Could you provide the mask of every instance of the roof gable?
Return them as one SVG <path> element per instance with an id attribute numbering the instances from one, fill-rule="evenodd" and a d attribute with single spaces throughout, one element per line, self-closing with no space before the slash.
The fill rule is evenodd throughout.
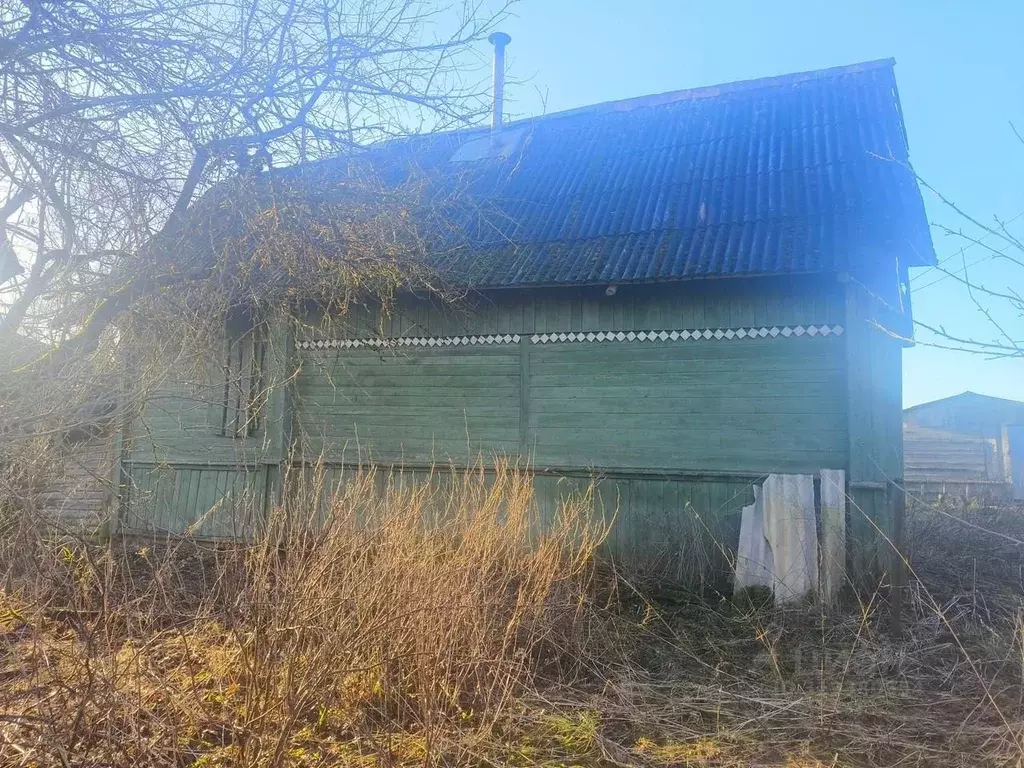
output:
<path id="1" fill-rule="evenodd" d="M 904 408 L 904 413 L 909 413 L 935 406 L 943 406 L 956 407 L 961 404 L 977 404 L 997 408 L 1001 407 L 1024 410 L 1024 401 L 982 394 L 967 390 L 958 394 Z"/>

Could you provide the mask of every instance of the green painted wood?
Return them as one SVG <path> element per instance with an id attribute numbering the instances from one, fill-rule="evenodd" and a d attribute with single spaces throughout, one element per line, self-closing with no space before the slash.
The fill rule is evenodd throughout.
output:
<path id="1" fill-rule="evenodd" d="M 804 393 L 811 391 L 817 396 L 803 395 L 783 396 L 758 400 L 747 398 L 723 398 L 719 392 L 707 394 L 694 394 L 692 389 L 657 398 L 638 396 L 624 403 L 622 397 L 588 391 L 531 397 L 531 406 L 534 413 L 558 413 L 589 414 L 605 412 L 612 408 L 618 408 L 617 413 L 642 415 L 658 413 L 672 415 L 701 414 L 733 415 L 737 418 L 757 414 L 781 414 L 798 416 L 808 414 L 837 415 L 842 417 L 841 426 L 845 429 L 846 408 L 844 402 L 829 397 L 832 393 L 831 386 L 815 386 L 804 388 Z"/>
<path id="2" fill-rule="evenodd" d="M 160 392 L 149 398 L 143 405 L 141 413 L 132 420 L 128 433 L 126 451 L 130 461 L 157 463 L 197 462 L 226 463 L 259 461 L 276 454 L 276 447 L 267 443 L 263 433 L 247 438 L 222 437 L 216 433 L 215 413 L 219 412 L 219 387 L 211 375 L 210 379 L 203 381 L 167 381 Z"/>
<path id="3" fill-rule="evenodd" d="M 520 381 L 519 404 L 519 453 L 524 456 L 529 454 L 531 422 L 531 406 L 530 387 L 532 379 L 531 368 L 531 353 L 532 343 L 529 337 L 523 337 L 519 343 L 520 353 Z"/>
<path id="4" fill-rule="evenodd" d="M 236 512 L 242 496 L 266 508 L 281 486 L 291 444 L 305 462 L 406 464 L 405 472 L 374 476 L 382 492 L 395 483 L 443 481 L 426 467 L 470 464 L 499 455 L 524 456 L 531 466 L 569 473 L 587 466 L 615 471 L 598 482 L 598 513 L 617 517 L 609 549 L 679 580 L 728 569 L 728 553 L 738 534 L 738 509 L 751 499 L 749 475 L 847 467 L 855 441 L 849 430 L 848 346 L 841 337 L 664 343 L 537 344 L 390 350 L 296 350 L 291 330 L 279 325 L 270 334 L 268 381 L 272 382 L 265 431 L 258 439 L 215 438 L 210 427 L 210 403 L 217 403 L 215 380 L 194 382 L 184 375 L 150 403 L 131 431 L 127 462 L 132 474 L 132 509 L 138 519 L 177 532 L 193 526 L 211 536 L 251 530 L 255 514 Z M 713 281 L 671 286 L 623 286 L 610 298 L 599 289 L 494 293 L 451 308 L 425 301 L 403 302 L 384 315 L 375 306 L 359 307 L 343 319 L 311 320 L 296 339 L 735 327 L 847 322 L 849 307 L 838 283 L 792 279 Z M 578 492 L 590 479 L 577 473 L 569 478 L 543 474 L 536 477 L 537 502 L 551 520 L 564 493 Z M 316 482 L 302 469 L 303 484 L 318 486 L 317 499 L 345 486 L 346 471 L 330 468 Z M 879 376 L 891 376 L 892 358 L 873 361 Z M 234 516 L 202 515 L 220 505 L 235 508 Z M 326 511 L 318 502 L 309 512 L 322 517 Z M 683 478 L 701 472 L 717 478 Z"/>
<path id="5" fill-rule="evenodd" d="M 186 534 L 207 538 L 229 538 L 249 536 L 264 517 L 266 469 L 240 470 L 237 466 L 215 467 L 170 467 L 165 465 L 129 464 L 124 467 L 124 475 L 129 487 L 128 500 L 121 526 L 121 531 Z"/>
<path id="6" fill-rule="evenodd" d="M 756 472 L 805 471 L 844 466 L 847 451 L 843 345 L 837 337 L 790 339 L 651 343 L 533 344 L 525 366 L 523 351 L 512 346 L 463 350 L 403 348 L 399 353 L 360 350 L 300 351 L 301 371 L 295 386 L 296 427 L 306 456 L 345 460 L 472 462 L 479 455 L 526 452 L 538 467 L 587 466 Z"/>
<path id="7" fill-rule="evenodd" d="M 707 589 L 720 589 L 726 586 L 739 535 L 740 509 L 753 501 L 752 481 L 732 480 L 670 479 L 630 477 L 604 478 L 578 473 L 571 475 L 538 475 L 533 478 L 534 502 L 540 524 L 550 525 L 556 520 L 560 506 L 569 500 L 583 498 L 589 486 L 594 482 L 593 517 L 595 524 L 612 526 L 605 547 L 606 553 L 635 572 Z M 428 483 L 443 494 L 467 479 L 464 471 L 377 467 L 375 475 L 377 493 L 386 494 L 389 489 Z M 363 471 L 353 467 L 305 467 L 305 486 L 296 496 L 307 509 L 310 492 L 321 494 L 321 520 L 330 506 L 329 497 L 343 494 L 347 483 Z M 493 472 L 484 472 L 485 481 L 493 480 Z M 470 474 L 474 479 L 480 476 L 475 470 Z"/>
<path id="8" fill-rule="evenodd" d="M 843 349 L 839 338 L 703 342 L 649 345 L 644 342 L 538 345 L 531 355 L 531 453 L 537 466 L 588 466 L 760 472 L 807 471 L 844 466 L 847 452 Z"/>
<path id="9" fill-rule="evenodd" d="M 415 336 L 573 331 L 672 329 L 822 323 L 841 323 L 845 313 L 842 289 L 832 278 L 789 276 L 785 278 L 706 280 L 657 286 L 621 285 L 613 298 L 605 295 L 603 288 L 532 290 L 525 295 L 517 291 L 495 291 L 484 295 L 474 294 L 448 305 L 435 299 L 404 300 L 382 312 L 375 307 L 363 307 L 343 318 L 311 318 L 300 339 L 331 338 L 358 338 L 372 336 Z"/>
<path id="10" fill-rule="evenodd" d="M 294 372 L 292 362 L 295 332 L 289 324 L 277 318 L 270 318 L 265 339 L 266 353 L 261 383 L 265 388 L 266 404 L 259 428 L 252 436 L 236 437 L 219 435 L 223 414 L 224 378 L 221 348 L 205 350 L 205 359 L 184 361 L 170 372 L 158 391 L 149 394 L 140 412 L 125 430 L 125 457 L 128 462 L 163 463 L 251 464 L 256 463 L 281 464 L 287 451 L 291 419 L 288 391 L 291 377 Z"/>
<path id="11" fill-rule="evenodd" d="M 894 530 L 891 512 L 895 507 L 891 495 L 902 482 L 903 469 L 902 398 L 902 344 L 884 330 L 888 316 L 884 299 L 896 287 L 879 282 L 865 284 L 856 279 L 846 285 L 846 324 L 845 344 L 849 374 L 847 381 L 850 504 L 849 515 L 851 572 L 858 574 L 864 587 L 868 587 L 887 570 L 892 558 L 891 538 Z"/>
<path id="12" fill-rule="evenodd" d="M 519 453 L 521 420 L 521 353 L 516 345 L 497 348 L 453 349 L 403 349 L 383 354 L 373 350 L 299 351 L 300 373 L 296 383 L 294 405 L 294 432 L 305 456 L 322 456 L 330 460 L 397 460 L 424 462 L 472 461 L 478 454 Z"/>

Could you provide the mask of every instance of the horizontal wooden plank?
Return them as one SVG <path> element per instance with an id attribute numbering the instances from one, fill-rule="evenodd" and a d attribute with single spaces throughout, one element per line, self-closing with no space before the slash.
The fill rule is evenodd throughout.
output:
<path id="1" fill-rule="evenodd" d="M 425 391 L 417 388 L 384 390 L 376 389 L 365 391 L 340 390 L 314 391 L 305 393 L 300 397 L 296 397 L 295 405 L 298 410 L 308 410 L 338 408 L 372 408 L 376 407 L 397 408 L 414 407 L 424 409 L 451 409 L 496 410 L 510 412 L 519 410 L 519 389 L 510 387 L 497 389 L 479 388 L 467 389 L 435 388 Z"/>
<path id="2" fill-rule="evenodd" d="M 446 445 L 428 441 L 407 440 L 398 445 L 368 445 L 354 443 L 308 440 L 303 445 L 303 456 L 308 460 L 315 460 L 321 457 L 328 460 L 385 464 L 400 464 L 405 463 L 444 466 L 452 459 L 458 463 L 476 464 L 479 460 L 489 464 L 495 455 L 512 456 L 518 447 L 518 443 L 494 444 L 486 446 Z"/>
<path id="3" fill-rule="evenodd" d="M 423 335 L 450 333 L 455 334 L 533 330 L 556 330 L 649 328 L 663 320 L 673 325 L 698 323 L 750 324 L 839 320 L 843 316 L 838 284 L 825 278 L 804 281 L 793 277 L 771 283 L 762 278 L 754 280 L 704 281 L 692 285 L 638 286 L 622 287 L 615 297 L 606 297 L 601 288 L 573 289 L 542 292 L 506 292 L 480 296 L 474 295 L 455 303 L 424 300 L 401 300 L 384 313 L 368 308 L 358 308 L 335 320 L 335 336 L 347 328 L 363 333 Z M 318 318 L 311 318 L 311 327 L 323 322 Z"/>
<path id="4" fill-rule="evenodd" d="M 652 360 L 695 359 L 706 360 L 742 360 L 760 357 L 773 358 L 797 357 L 804 358 L 816 358 L 841 357 L 843 349 L 842 340 L 838 338 L 781 338 L 655 342 L 641 341 L 548 342 L 534 344 L 531 351 L 539 360 L 552 359 L 584 360 L 598 356 L 640 356 Z"/>
<path id="5" fill-rule="evenodd" d="M 304 367 L 297 380 L 330 378 L 337 379 L 360 378 L 364 376 L 390 376 L 421 377 L 440 375 L 476 376 L 505 375 L 518 372 L 518 357 L 515 365 L 472 362 L 466 364 L 442 363 L 435 363 L 416 365 L 405 364 L 379 365 L 354 364 L 344 367 L 320 368 L 312 369 Z"/>
<path id="6" fill-rule="evenodd" d="M 306 392 L 315 388 L 321 389 L 346 388 L 365 389 L 384 387 L 396 389 L 409 388 L 419 388 L 423 386 L 460 386 L 465 387 L 518 386 L 519 380 L 518 371 L 514 374 L 462 375 L 438 372 L 430 375 L 401 377 L 375 373 L 371 374 L 363 373 L 356 377 L 345 378 L 337 377 L 330 381 L 322 379 L 301 382 L 298 387 L 298 393 Z"/>
<path id="7" fill-rule="evenodd" d="M 677 428 L 656 428 L 652 426 L 626 433 L 619 430 L 605 428 L 598 424 L 579 424 L 571 427 L 537 427 L 532 431 L 531 440 L 539 444 L 567 446 L 582 446 L 604 444 L 625 449 L 650 448 L 678 450 L 678 446 L 700 446 L 729 448 L 738 451 L 748 450 L 752 452 L 775 448 L 813 449 L 842 443 L 846 430 L 810 430 L 804 433 L 785 431 L 760 430 L 755 427 L 734 427 L 727 430 L 712 426 L 682 430 Z"/>
<path id="8" fill-rule="evenodd" d="M 559 366 L 560 370 L 549 370 L 531 360 L 531 383 L 557 382 L 561 383 L 575 379 L 578 383 L 614 383 L 624 377 L 645 382 L 657 383 L 679 381 L 700 381 L 719 380 L 757 386 L 760 381 L 799 382 L 801 377 L 810 376 L 815 380 L 837 380 L 843 377 L 842 369 L 824 366 L 810 366 L 774 367 L 767 363 L 728 366 L 720 368 L 677 362 L 667 363 L 653 369 L 633 371 L 631 362 L 627 361 L 614 365 L 610 364 L 587 370 L 586 375 L 573 371 L 571 367 Z"/>
<path id="9" fill-rule="evenodd" d="M 545 389 L 538 392 L 531 392 L 530 405 L 531 414 L 562 413 L 599 418 L 606 413 L 633 414 L 637 415 L 663 413 L 672 414 L 794 414 L 845 414 L 844 403 L 837 397 L 817 397 L 765 394 L 762 398 L 742 397 L 722 397 L 719 391 L 696 394 L 688 391 L 681 396 L 675 388 L 668 397 L 652 394 L 628 398 L 597 394 L 589 397 L 561 394 L 560 390 Z"/>
<path id="10" fill-rule="evenodd" d="M 489 399 L 504 399 L 510 396 L 519 396 L 519 379 L 514 382 L 472 381 L 463 381 L 457 385 L 436 383 L 432 380 L 424 380 L 421 385 L 398 385 L 394 382 L 361 387 L 347 386 L 326 386 L 302 387 L 295 392 L 295 399 L 299 401 L 331 403 L 356 402 L 370 402 L 384 398 L 418 398 L 420 402 L 430 403 L 439 397 L 464 397 L 472 401 L 485 402 Z"/>
<path id="11" fill-rule="evenodd" d="M 684 471 L 695 472 L 704 470 L 724 473 L 812 473 L 824 468 L 843 469 L 846 463 L 846 455 L 838 450 L 834 451 L 802 452 L 790 451 L 781 457 L 769 457 L 762 453 L 738 455 L 731 451 L 708 451 L 676 456 L 670 456 L 656 450 L 632 451 L 627 454 L 611 452 L 593 452 L 588 454 L 559 450 L 553 452 L 538 448 L 532 455 L 532 465 L 556 469 L 560 466 L 586 466 L 588 462 L 594 464 L 614 465 L 623 469 L 662 470 L 669 472 Z"/>
<path id="12" fill-rule="evenodd" d="M 642 469 L 646 467 L 661 469 L 692 470 L 696 469 L 728 473 L 741 464 L 745 467 L 756 465 L 759 471 L 766 473 L 776 471 L 773 467 L 781 466 L 791 459 L 812 459 L 816 457 L 842 458 L 846 452 L 842 445 L 818 445 L 804 444 L 805 447 L 768 450 L 763 446 L 755 445 L 741 452 L 730 446 L 702 446 L 699 439 L 690 444 L 680 445 L 671 451 L 657 445 L 634 445 L 626 446 L 595 443 L 589 445 L 573 444 L 536 443 L 529 446 L 528 456 L 534 458 L 536 466 L 550 467 L 571 466 L 597 466 Z"/>
<path id="13" fill-rule="evenodd" d="M 531 358 L 534 372 L 547 375 L 569 374 L 583 376 L 597 375 L 628 366 L 630 373 L 634 375 L 658 374 L 670 371 L 691 372 L 697 369 L 709 375 L 722 375 L 735 377 L 752 375 L 761 372 L 774 372 L 787 373 L 809 371 L 830 371 L 842 376 L 844 368 L 840 362 L 833 359 L 817 361 L 791 357 L 779 360 L 746 358 L 738 360 L 714 360 L 700 361 L 675 359 L 661 361 L 630 357 L 614 358 L 601 356 L 592 360 L 577 362 L 566 360 L 542 362 Z"/>
<path id="14" fill-rule="evenodd" d="M 304 434 L 338 438 L 382 439 L 394 442 L 407 438 L 455 440 L 464 442 L 468 439 L 476 441 L 509 440 L 519 437 L 518 421 L 467 423 L 454 420 L 442 422 L 411 421 L 384 423 L 373 421 L 337 421 L 297 425 L 296 431 Z"/>
<path id="15" fill-rule="evenodd" d="M 397 432 L 394 427 L 362 424 L 357 429 L 338 424 L 331 424 L 327 430 L 303 430 L 300 434 L 308 437 L 336 443 L 349 442 L 358 442 L 370 445 L 398 445 L 408 441 L 427 444 L 432 442 L 459 447 L 471 443 L 487 444 L 518 441 L 518 431 L 496 427 L 480 428 L 468 433 L 457 426 L 447 428 L 409 427 Z"/>
<path id="16" fill-rule="evenodd" d="M 515 404 L 484 409 L 471 409 L 457 406 L 443 407 L 427 404 L 399 406 L 378 403 L 371 406 L 351 404 L 339 405 L 322 405 L 298 408 L 297 412 L 301 421 L 308 424 L 323 420 L 341 423 L 373 423 L 381 425 L 390 424 L 399 425 L 410 424 L 460 423 L 481 424 L 519 424 L 519 411 Z"/>
<path id="17" fill-rule="evenodd" d="M 904 442 L 906 453 L 923 456 L 947 456 L 951 457 L 968 456 L 984 456 L 990 453 L 994 453 L 996 449 L 994 445 L 987 445 L 983 443 L 934 443 L 920 444 L 912 442 Z"/>
<path id="18" fill-rule="evenodd" d="M 486 360 L 491 361 L 502 358 L 514 358 L 518 353 L 517 343 L 511 343 L 428 347 L 414 346 L 407 346 L 385 349 L 377 349 L 365 347 L 354 348 L 312 349 L 296 349 L 296 355 L 298 362 L 320 365 L 382 364 L 386 365 L 398 362 L 407 361 L 415 363 L 425 361 L 460 363 L 468 360 Z"/>
<path id="19" fill-rule="evenodd" d="M 303 363 L 299 373 L 299 377 L 323 375 L 342 376 L 355 375 L 362 372 L 404 374 L 440 372 L 448 370 L 458 373 L 503 373 L 516 370 L 518 366 L 518 349 L 513 348 L 517 354 L 498 356 L 479 354 L 447 359 L 426 355 L 413 358 L 398 358 L 382 360 L 347 360 L 330 365 L 314 365 L 307 361 Z"/>
<path id="20" fill-rule="evenodd" d="M 841 396 L 842 389 L 838 382 L 830 379 L 817 380 L 811 376 L 806 382 L 776 382 L 770 387 L 763 382 L 755 386 L 742 382 L 706 382 L 682 383 L 669 380 L 657 382 L 646 380 L 630 383 L 622 380 L 606 382 L 578 381 L 574 387 L 568 379 L 533 384 L 530 391 L 531 402 L 579 399 L 613 398 L 626 403 L 630 398 L 643 399 L 720 397 L 724 399 L 738 398 L 769 397 L 780 391 L 791 395 L 795 391 L 808 398 L 836 398 Z"/>
<path id="21" fill-rule="evenodd" d="M 590 414 L 555 412 L 530 414 L 530 426 L 541 433 L 562 428 L 569 429 L 583 428 L 608 435 L 610 439 L 619 440 L 621 435 L 640 432 L 646 439 L 664 431 L 683 435 L 690 430 L 736 434 L 739 439 L 749 433 L 760 436 L 770 432 L 781 432 L 796 435 L 827 432 L 845 434 L 846 414 L 782 414 L 771 412 L 752 414 L 715 413 L 619 413 L 606 411 Z"/>

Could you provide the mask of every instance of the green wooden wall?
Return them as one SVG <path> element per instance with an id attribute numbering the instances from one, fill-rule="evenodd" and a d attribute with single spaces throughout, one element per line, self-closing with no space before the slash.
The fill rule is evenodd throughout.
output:
<path id="1" fill-rule="evenodd" d="M 724 586 L 732 566 L 731 550 L 738 538 L 742 507 L 753 502 L 753 483 L 745 479 L 713 477 L 646 476 L 624 473 L 606 474 L 598 478 L 585 471 L 533 474 L 533 491 L 540 525 L 553 520 L 566 500 L 582 498 L 591 489 L 595 523 L 609 527 L 608 549 L 615 553 L 619 562 L 637 572 L 681 583 L 699 584 L 704 587 Z M 307 466 L 291 487 L 301 505 L 294 514 L 323 520 L 332 498 L 343 495 L 346 484 L 367 469 L 332 465 Z M 492 480 L 494 473 L 482 468 L 390 468 L 376 468 L 371 478 L 378 493 L 385 494 L 392 488 L 424 483 L 433 486 L 442 507 L 447 504 L 452 484 L 464 481 L 463 472 L 471 472 L 473 482 Z M 309 507 L 309 499 L 319 499 L 316 510 Z"/>
<path id="2" fill-rule="evenodd" d="M 302 338 L 353 336 L 444 336 L 466 334 L 543 333 L 570 331 L 622 331 L 670 328 L 723 328 L 756 325 L 787 325 L 843 321 L 845 312 L 843 286 L 833 277 L 790 276 L 752 279 L 712 279 L 660 285 L 618 286 L 614 296 L 606 296 L 603 286 L 555 289 L 512 290 L 452 297 L 445 301 L 435 298 L 405 298 L 382 313 L 376 305 L 353 306 L 344 318 L 327 319 L 312 312 Z"/>
<path id="3" fill-rule="evenodd" d="M 847 446 L 843 344 L 836 338 L 776 339 L 732 341 L 511 344 L 493 348 L 367 350 L 363 349 L 299 350 L 294 430 L 304 457 L 342 463 L 376 462 L 421 465 L 436 462 L 473 463 L 479 455 L 524 453 L 535 467 L 692 471 L 750 474 L 778 471 L 807 472 L 845 466 Z"/>
<path id="4" fill-rule="evenodd" d="M 904 341 L 889 330 L 902 325 L 903 318 L 897 316 L 901 301 L 897 282 L 871 273 L 852 277 L 844 284 L 846 366 L 848 370 L 846 404 L 849 428 L 849 464 L 847 474 L 849 490 L 848 517 L 850 569 L 860 580 L 865 590 L 876 587 L 882 575 L 899 562 L 897 548 L 902 547 L 903 481 L 902 382 L 902 353 Z"/>
<path id="5" fill-rule="evenodd" d="M 496 292 L 451 303 L 405 298 L 386 312 L 375 306 L 359 307 L 338 319 L 311 312 L 303 324 L 273 324 L 267 419 L 258 434 L 244 438 L 219 437 L 209 427 L 208 395 L 217 379 L 172 381 L 134 423 L 126 441 L 124 526 L 184 530 L 196 522 L 207 535 L 228 535 L 251 524 L 206 521 L 205 510 L 226 508 L 244 495 L 246 512 L 272 501 L 289 466 L 319 462 L 339 475 L 366 463 L 401 467 L 411 478 L 437 464 L 458 468 L 508 455 L 537 469 L 537 504 L 552 505 L 565 490 L 597 477 L 602 508 L 617 510 L 610 546 L 624 560 L 642 561 L 672 577 L 720 567 L 738 535 L 738 510 L 752 499 L 751 487 L 763 474 L 849 467 L 870 492 L 881 482 L 866 468 L 891 454 L 891 439 L 900 435 L 899 398 L 892 395 L 893 370 L 899 376 L 899 350 L 856 332 L 854 347 L 848 335 L 677 341 L 532 342 L 533 334 L 770 327 L 845 324 L 870 314 L 851 298 L 850 288 L 833 278 L 794 277 L 752 280 L 714 280 L 663 286 L 621 286 L 613 297 L 600 288 Z M 377 338 L 435 338 L 485 334 L 520 335 L 514 343 L 344 348 L 338 341 Z M 865 493 L 866 519 L 886 521 L 874 498 Z M 851 403 L 856 405 L 858 423 L 851 429 Z"/>
<path id="6" fill-rule="evenodd" d="M 221 435 L 224 381 L 221 365 L 223 339 L 212 340 L 210 350 L 200 350 L 188 359 L 166 361 L 160 386 L 146 397 L 122 434 L 120 483 L 121 498 L 116 520 L 120 529 L 162 531 L 212 537 L 243 535 L 257 524 L 280 481 L 291 421 L 287 381 L 293 360 L 294 334 L 288 327 L 271 319 L 266 337 L 265 402 L 258 430 L 241 438 Z"/>
<path id="7" fill-rule="evenodd" d="M 717 340 L 531 343 L 528 335 L 545 333 L 763 327 L 842 323 L 844 309 L 841 285 L 792 279 L 785 281 L 708 281 L 695 286 L 622 289 L 612 298 L 598 290 L 482 297 L 471 307 L 439 307 L 426 301 L 408 302 L 386 315 L 367 308 L 338 322 L 322 321 L 307 328 L 300 342 L 383 336 L 444 338 L 481 334 L 522 334 L 517 344 L 432 347 L 298 349 L 294 434 L 304 457 L 352 464 L 365 460 L 416 465 L 440 462 L 472 463 L 479 455 L 522 453 L 537 467 L 749 474 L 845 467 L 847 455 L 845 350 L 841 336 Z"/>
<path id="8" fill-rule="evenodd" d="M 537 345 L 530 349 L 528 448 L 539 466 L 589 466 L 668 470 L 709 470 L 727 472 L 814 471 L 822 467 L 842 467 L 846 458 L 842 346 L 838 339 L 772 339 L 652 343 L 645 342 Z"/>
<path id="9" fill-rule="evenodd" d="M 266 509 L 267 473 L 263 467 L 174 465 L 131 462 L 123 473 L 122 481 L 125 487 L 120 523 L 123 529 L 189 534 L 200 537 L 219 538 L 244 537 L 252 534 L 262 520 Z"/>
<path id="10" fill-rule="evenodd" d="M 511 454 L 518 453 L 520 421 L 520 352 L 514 345 L 502 347 L 387 351 L 365 350 L 299 351 L 294 403 L 294 435 L 300 442 L 302 456 L 356 464 L 372 460 L 420 465 L 457 458 L 463 463 L 477 452 Z"/>

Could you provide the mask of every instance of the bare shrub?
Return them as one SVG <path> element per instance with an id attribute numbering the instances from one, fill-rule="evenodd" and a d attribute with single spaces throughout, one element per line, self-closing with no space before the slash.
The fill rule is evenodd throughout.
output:
<path id="1" fill-rule="evenodd" d="M 493 478 L 471 475 L 457 485 L 403 487 L 396 482 L 378 494 L 371 474 L 354 480 L 332 503 L 322 523 L 311 499 L 275 511 L 255 542 L 220 547 L 184 540 L 109 549 L 42 539 L 4 551 L 5 570 L 17 578 L 3 595 L 6 651 L 2 699 L 5 760 L 60 764 L 163 765 L 202 758 L 209 764 L 272 765 L 301 762 L 306 754 L 384 755 L 405 750 L 433 764 L 450 751 L 452 734 L 485 736 L 545 676 L 573 674 L 588 655 L 588 629 L 598 614 L 587 593 L 591 558 L 604 533 L 589 521 L 586 497 L 564 505 L 554 521 L 540 521 L 527 477 L 503 468 Z"/>
<path id="2" fill-rule="evenodd" d="M 427 483 L 407 484 L 401 475 L 358 474 L 336 489 L 325 488 L 326 473 L 308 469 L 288 479 L 291 495 L 250 541 L 215 544 L 178 537 L 95 546 L 55 534 L 43 536 L 23 518 L 9 520 L 3 539 L 2 666 L 0 670 L 0 762 L 16 765 L 147 765 L 784 766 L 1017 766 L 1023 754 L 1021 593 L 1013 508 L 912 506 L 909 524 L 912 596 L 902 639 L 889 636 L 883 586 L 843 609 L 677 601 L 658 605 L 643 598 L 623 573 L 594 563 L 605 531 L 594 522 L 588 494 L 569 501 L 554 519 L 540 517 L 527 476 L 501 466 L 496 472 L 439 473 Z"/>
<path id="3" fill-rule="evenodd" d="M 959 604 L 961 608 L 968 608 L 972 618 L 991 624 L 1015 619 L 1024 601 L 1024 505 L 1008 503 L 992 503 L 976 498 L 961 498 L 950 496 L 928 503 L 920 500 L 910 504 L 908 540 L 910 558 L 920 585 L 925 585 L 934 599 L 941 605 Z"/>

